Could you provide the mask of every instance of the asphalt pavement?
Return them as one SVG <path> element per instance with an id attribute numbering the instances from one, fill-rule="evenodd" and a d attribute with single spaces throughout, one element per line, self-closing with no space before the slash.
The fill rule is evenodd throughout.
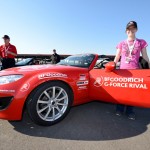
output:
<path id="1" fill-rule="evenodd" d="M 115 105 L 106 103 L 94 102 L 78 106 L 72 108 L 68 116 L 64 120 L 57 124 L 49 127 L 44 127 L 36 125 L 32 122 L 25 112 L 22 121 L 13 121 L 9 122 L 5 120 L 0 120 L 0 150 L 150 150 L 150 109 L 138 108 L 134 108 L 138 118 L 134 121 L 130 120 L 125 116 L 119 117 L 114 115 Z"/>

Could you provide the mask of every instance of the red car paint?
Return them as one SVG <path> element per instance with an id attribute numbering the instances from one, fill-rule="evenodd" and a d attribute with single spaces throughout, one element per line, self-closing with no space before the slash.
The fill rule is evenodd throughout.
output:
<path id="1" fill-rule="evenodd" d="M 49 81 L 58 80 L 64 82 L 72 89 L 74 97 L 74 101 L 73 105 L 77 105 L 97 100 L 100 101 L 115 103 L 120 103 L 122 104 L 150 108 L 150 102 L 149 98 L 150 94 L 150 70 L 148 69 L 127 70 L 115 69 L 114 70 L 115 66 L 113 62 L 111 62 L 106 65 L 106 69 L 98 69 L 94 68 L 95 64 L 98 59 L 98 55 L 95 55 L 95 57 L 91 64 L 89 68 L 82 68 L 69 66 L 57 65 L 50 65 L 28 66 L 8 69 L 0 72 L 0 76 L 11 75 L 23 75 L 23 78 L 19 79 L 18 81 L 14 82 L 8 84 L 0 85 L 0 98 L 3 97 L 12 96 L 13 98 L 9 106 L 5 109 L 0 111 L 0 119 L 15 120 L 21 120 L 24 106 L 27 99 L 31 92 L 37 87 L 43 83 Z"/>

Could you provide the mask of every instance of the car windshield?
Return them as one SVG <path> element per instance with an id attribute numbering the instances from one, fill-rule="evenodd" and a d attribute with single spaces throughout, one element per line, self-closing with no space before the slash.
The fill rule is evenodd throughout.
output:
<path id="1" fill-rule="evenodd" d="M 19 64 L 19 66 L 23 66 L 28 64 L 32 59 L 33 58 L 26 58 L 28 59 L 24 59 L 16 63 L 17 67 Z"/>
<path id="2" fill-rule="evenodd" d="M 70 56 L 63 60 L 60 60 L 62 61 L 57 64 L 61 65 L 65 65 L 79 67 L 84 68 L 88 68 L 92 62 L 95 57 L 95 55 L 91 54 L 83 54 L 85 55 L 80 55 Z"/>

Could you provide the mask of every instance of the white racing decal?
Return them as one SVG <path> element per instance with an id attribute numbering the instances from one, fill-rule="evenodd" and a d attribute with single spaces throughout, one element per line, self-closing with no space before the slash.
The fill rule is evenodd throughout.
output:
<path id="1" fill-rule="evenodd" d="M 29 90 L 30 86 L 30 84 L 29 83 L 25 83 L 20 90 L 21 92 L 25 92 L 25 91 Z"/>
<path id="2" fill-rule="evenodd" d="M 86 75 L 85 74 L 81 74 L 79 77 L 79 80 L 84 81 L 82 80 L 86 80 Z"/>
<path id="3" fill-rule="evenodd" d="M 102 86 L 109 87 L 114 87 L 129 88 L 137 88 L 144 89 L 148 89 L 147 85 L 144 83 L 144 79 L 142 78 L 127 78 L 119 77 L 121 78 L 115 77 L 104 77 L 100 76 L 102 77 L 97 77 L 95 83 L 94 81 L 94 86 L 98 87 Z"/>
<path id="4" fill-rule="evenodd" d="M 78 81 L 77 84 L 77 86 L 88 85 L 89 81 Z"/>
<path id="5" fill-rule="evenodd" d="M 97 77 L 96 81 L 94 82 L 94 86 L 98 87 L 102 86 L 102 85 L 104 81 L 102 75 L 101 77 Z"/>
<path id="6" fill-rule="evenodd" d="M 83 90 L 87 89 L 87 86 L 80 86 L 79 85 L 78 90 Z"/>
<path id="7" fill-rule="evenodd" d="M 0 93 L 15 93 L 15 90 L 0 90 Z"/>
<path id="8" fill-rule="evenodd" d="M 62 78 L 67 78 L 67 75 L 66 74 L 58 73 L 46 73 L 38 75 L 38 76 L 39 79 L 52 78 L 54 77 L 59 78 L 57 77 Z"/>

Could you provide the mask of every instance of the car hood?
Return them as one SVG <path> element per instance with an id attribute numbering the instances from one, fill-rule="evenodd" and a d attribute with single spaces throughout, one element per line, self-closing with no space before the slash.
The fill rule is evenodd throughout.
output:
<path id="1" fill-rule="evenodd" d="M 33 74 L 37 73 L 50 72 L 64 72 L 81 70 L 82 72 L 82 70 L 84 71 L 86 70 L 87 72 L 88 68 L 83 68 L 71 66 L 57 65 L 57 64 L 55 65 L 36 65 L 28 66 L 16 67 L 0 71 L 0 76 L 4 75 L 13 74 Z"/>

